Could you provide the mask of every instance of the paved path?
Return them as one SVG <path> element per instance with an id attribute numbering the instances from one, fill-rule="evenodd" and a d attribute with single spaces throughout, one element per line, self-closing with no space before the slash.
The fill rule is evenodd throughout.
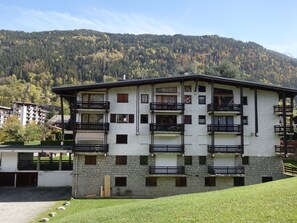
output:
<path id="1" fill-rule="evenodd" d="M 35 216 L 44 211 L 52 205 L 57 201 L 62 199 L 66 199 L 70 197 L 70 188 L 18 188 L 16 189 L 0 189 L 0 223 L 26 223 L 31 221 Z"/>

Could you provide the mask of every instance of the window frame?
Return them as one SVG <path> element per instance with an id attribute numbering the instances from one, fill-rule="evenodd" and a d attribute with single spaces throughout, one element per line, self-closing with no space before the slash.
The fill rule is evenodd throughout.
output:
<path id="1" fill-rule="evenodd" d="M 128 144 L 128 135 L 126 134 L 116 134 L 116 144 Z"/>
<path id="2" fill-rule="evenodd" d="M 205 156 L 199 156 L 199 165 L 206 165 L 207 163 L 207 157 Z"/>
<path id="3" fill-rule="evenodd" d="M 192 115 L 184 115 L 184 124 L 188 124 L 191 125 L 192 123 Z"/>
<path id="4" fill-rule="evenodd" d="M 148 124 L 149 122 L 148 114 L 141 114 L 140 119 L 140 123 L 143 124 Z M 144 118 L 145 117 L 147 118 Z"/>
<path id="5" fill-rule="evenodd" d="M 145 104 L 149 103 L 149 94 L 141 94 L 141 103 L 145 103 Z"/>
<path id="6" fill-rule="evenodd" d="M 148 156 L 140 156 L 140 165 L 143 166 L 147 166 L 148 164 Z"/>
<path id="7" fill-rule="evenodd" d="M 206 96 L 204 95 L 199 95 L 198 98 L 198 104 L 201 105 L 205 105 L 206 103 Z"/>
<path id="8" fill-rule="evenodd" d="M 125 93 L 118 93 L 117 96 L 117 103 L 129 103 L 129 94 Z"/>
<path id="9" fill-rule="evenodd" d="M 127 177 L 120 176 L 116 176 L 118 177 L 115 177 L 115 187 L 127 187 Z M 124 180 L 122 183 L 121 180 Z"/>
<path id="10" fill-rule="evenodd" d="M 204 115 L 199 115 L 198 118 L 198 124 L 201 125 L 206 125 L 206 116 Z M 205 121 L 202 121 L 203 120 Z"/>
<path id="11" fill-rule="evenodd" d="M 192 156 L 184 156 L 184 165 L 188 165 L 191 166 L 192 164 L 192 160 L 193 160 Z"/>
<path id="12" fill-rule="evenodd" d="M 127 165 L 127 156 L 123 155 L 118 155 L 116 156 L 115 165 Z"/>
<path id="13" fill-rule="evenodd" d="M 145 184 L 146 187 L 157 187 L 157 177 L 146 177 L 145 180 L 146 181 Z"/>
<path id="14" fill-rule="evenodd" d="M 202 85 L 198 85 L 198 92 L 206 92 L 206 86 Z"/>
<path id="15" fill-rule="evenodd" d="M 245 156 L 243 157 L 242 158 L 242 165 L 249 165 L 249 156 Z"/>
<path id="16" fill-rule="evenodd" d="M 85 165 L 96 165 L 97 161 L 97 156 L 95 155 L 85 155 Z"/>
<path id="17" fill-rule="evenodd" d="M 248 125 L 248 116 L 243 116 L 243 125 Z"/>
<path id="18" fill-rule="evenodd" d="M 184 95 L 184 104 L 192 104 L 192 95 Z"/>
<path id="19" fill-rule="evenodd" d="M 205 182 L 205 187 L 216 187 L 216 177 L 206 177 L 204 178 Z"/>
<path id="20" fill-rule="evenodd" d="M 245 178 L 243 177 L 234 177 L 233 180 L 233 186 L 236 187 L 241 186 L 245 186 Z"/>
<path id="21" fill-rule="evenodd" d="M 178 187 L 187 187 L 187 177 L 175 177 L 175 186 Z"/>

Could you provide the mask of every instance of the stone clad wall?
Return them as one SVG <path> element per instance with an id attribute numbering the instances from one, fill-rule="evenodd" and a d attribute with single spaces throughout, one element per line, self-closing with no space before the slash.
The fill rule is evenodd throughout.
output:
<path id="1" fill-rule="evenodd" d="M 208 177 L 208 165 L 213 165 L 213 157 L 207 156 L 207 165 L 199 165 L 199 156 L 192 156 L 192 165 L 186 165 L 185 169 L 187 180 L 187 187 L 176 187 L 175 180 L 175 176 L 157 176 L 157 187 L 146 187 L 144 178 L 149 177 L 149 165 L 154 165 L 154 156 L 148 156 L 148 165 L 140 165 L 140 156 L 127 156 L 127 165 L 115 165 L 115 156 L 106 156 L 98 155 L 96 165 L 85 165 L 85 155 L 75 154 L 74 164 L 73 187 L 73 196 L 78 197 L 83 197 L 87 195 L 91 195 L 100 196 L 100 186 L 104 186 L 104 175 L 110 175 L 111 179 L 111 196 L 134 196 L 153 197 L 200 192 L 222 189 L 233 187 L 233 176 L 216 176 L 216 187 L 205 187 L 205 177 Z M 244 165 L 245 169 L 245 185 L 261 183 L 263 176 L 272 176 L 274 180 L 284 178 L 282 171 L 282 159 L 278 157 L 249 157 L 249 165 Z M 127 177 L 127 187 L 115 187 L 115 177 L 122 176 Z M 184 156 L 178 155 L 178 165 L 184 165 Z M 240 156 L 236 158 L 236 163 L 240 164 Z"/>

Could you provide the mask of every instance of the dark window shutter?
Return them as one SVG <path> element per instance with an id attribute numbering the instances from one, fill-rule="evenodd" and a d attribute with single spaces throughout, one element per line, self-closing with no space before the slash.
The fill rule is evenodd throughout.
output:
<path id="1" fill-rule="evenodd" d="M 129 123 L 134 123 L 134 114 L 129 114 Z"/>
<path id="2" fill-rule="evenodd" d="M 110 117 L 110 122 L 112 123 L 116 123 L 116 114 L 111 114 Z"/>

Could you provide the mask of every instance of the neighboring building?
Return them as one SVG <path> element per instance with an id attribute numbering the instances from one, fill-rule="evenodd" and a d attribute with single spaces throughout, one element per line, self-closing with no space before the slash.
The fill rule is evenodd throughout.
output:
<path id="1" fill-rule="evenodd" d="M 14 102 L 12 108 L 12 114 L 17 116 L 19 119 L 22 125 L 25 125 L 34 121 L 35 122 L 39 124 L 44 124 L 48 111 L 44 109 L 43 108 L 43 107 L 37 104 L 32 103 L 18 102 Z"/>
<path id="2" fill-rule="evenodd" d="M 0 128 L 4 126 L 3 125 L 8 117 L 11 115 L 12 111 L 12 109 L 8 107 L 2 106 L 0 106 Z"/>
<path id="3" fill-rule="evenodd" d="M 125 81 L 53 88 L 53 91 L 62 97 L 61 104 L 62 109 L 64 99 L 69 100 L 75 144 L 73 148 L 74 156 L 73 196 L 79 197 L 91 194 L 99 195 L 101 186 L 110 187 L 112 196 L 159 196 L 206 191 L 259 183 L 283 178 L 282 158 L 279 154 L 287 154 L 287 140 L 289 135 L 293 133 L 293 128 L 288 120 L 292 118 L 293 100 L 297 93 L 297 89 L 288 88 L 230 79 L 203 75 L 189 75 L 173 77 Z M 290 101 L 290 105 L 280 106 L 280 101 L 285 105 L 286 101 Z"/>
<path id="4" fill-rule="evenodd" d="M 62 187 L 71 186 L 72 182 L 72 164 L 71 147 L 59 146 L 28 146 L 6 145 L 0 145 L 0 187 Z M 65 159 L 66 155 L 69 158 Z"/>

